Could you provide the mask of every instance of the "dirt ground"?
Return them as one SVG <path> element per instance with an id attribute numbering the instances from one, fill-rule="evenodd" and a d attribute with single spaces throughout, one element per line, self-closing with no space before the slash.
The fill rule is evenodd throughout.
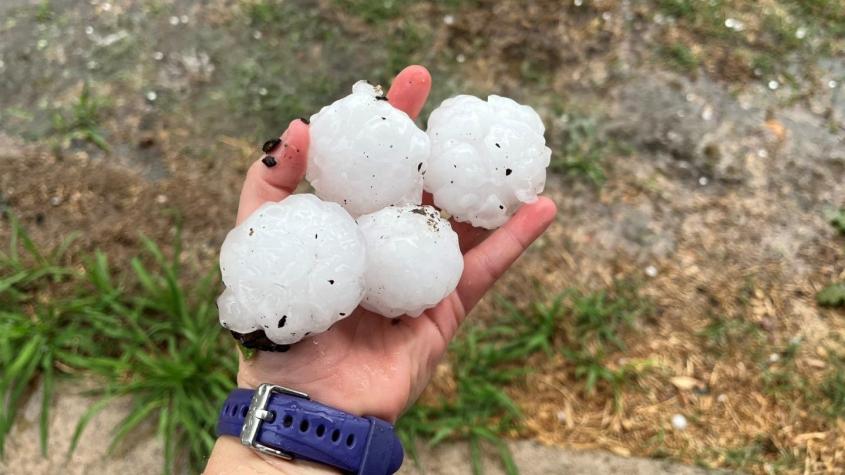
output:
<path id="1" fill-rule="evenodd" d="M 626 351 L 608 356 L 612 367 L 648 360 L 653 367 L 623 389 L 619 410 L 607 390 L 588 394 L 563 355 L 527 362 L 536 369 L 523 384 L 508 390 L 527 415 L 524 429 L 511 435 L 548 446 L 609 451 L 623 457 L 650 457 L 760 473 L 845 473 L 845 418 L 821 414 L 819 402 L 795 386 L 772 387 L 768 376 L 789 372 L 812 387 L 834 370 L 845 345 L 845 313 L 817 306 L 814 295 L 826 284 L 845 277 L 845 245 L 825 219 L 825 211 L 845 205 L 845 67 L 841 57 L 784 57 L 784 62 L 806 74 L 790 82 L 777 74 L 759 79 L 725 49 L 692 48 L 704 58 L 694 73 L 665 66 L 653 56 L 658 41 L 681 41 L 688 33 L 653 12 L 649 2 L 588 2 L 584 9 L 551 2 L 498 2 L 488 8 L 417 5 L 410 8 L 422 46 L 405 51 L 386 39 L 358 62 L 349 60 L 386 32 L 410 41 L 407 20 L 391 19 L 380 27 L 328 2 L 315 2 L 304 19 L 290 13 L 276 31 L 245 6 L 262 2 L 125 2 L 121 3 L 53 1 L 51 21 L 34 20 L 35 2 L 17 0 L 1 5 L 0 57 L 0 208 L 13 210 L 40 243 L 55 243 L 72 232 L 81 232 L 72 253 L 104 249 L 115 262 L 135 254 L 140 232 L 164 244 L 173 238 L 173 224 L 181 223 L 185 262 L 208 269 L 234 216 L 241 178 L 261 139 L 291 119 L 341 94 L 353 78 L 384 75 L 397 56 L 430 65 L 434 76 L 433 103 L 458 91 L 502 93 L 535 105 L 547 121 L 549 142 L 559 150 L 574 116 L 587 115 L 595 120 L 598 140 L 623 145 L 606 151 L 604 183 L 598 187 L 582 176 L 551 175 L 545 191 L 561 209 L 554 225 L 497 286 L 497 294 L 520 301 L 543 298 L 570 288 L 603 288 L 622 278 L 635 280 L 657 310 L 626 336 Z M 515 442 L 515 455 L 529 473 L 590 473 L 592 454 L 545 449 L 533 443 Z M 104 103 L 95 128 L 108 139 L 107 152 L 87 141 L 79 127 L 56 127 L 54 114 L 72 116 L 86 77 Z M 698 473 L 656 462 L 601 456 L 603 473 Z M 82 453 L 84 473 L 131 473 L 127 459 L 104 463 L 95 451 Z M 35 430 L 29 408 L 10 444 L 28 446 Z M 131 456 L 158 464 L 155 442 L 145 441 Z M 50 473 L 62 466 L 52 456 L 19 473 Z M 492 318 L 498 308 L 490 298 L 474 313 L 477 320 Z M 448 363 L 432 391 L 449 391 Z M 70 413 L 86 401 L 71 396 L 58 403 Z M 674 430 L 669 419 L 679 413 L 690 422 L 685 430 Z M 293 37 L 291 31 L 316 18 L 320 26 Z M 450 446 L 425 460 L 458 458 Z M 274 52 L 276 64 L 256 63 L 256 57 Z M 6 460 L 6 467 L 29 467 L 24 460 Z M 541 459 L 557 465 L 541 466 L 530 462 Z"/>

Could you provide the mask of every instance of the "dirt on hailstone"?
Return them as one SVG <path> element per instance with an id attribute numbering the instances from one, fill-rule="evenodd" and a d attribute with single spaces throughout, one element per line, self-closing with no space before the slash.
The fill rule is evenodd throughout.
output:
<path id="1" fill-rule="evenodd" d="M 583 178 L 551 175 L 545 193 L 557 202 L 560 211 L 553 226 L 497 285 L 495 292 L 518 302 L 549 297 L 567 288 L 597 289 L 633 277 L 657 310 L 626 337 L 626 350 L 610 356 L 614 367 L 650 360 L 652 368 L 623 390 L 617 407 L 607 390 L 588 395 L 564 356 L 536 357 L 525 384 L 507 389 L 526 414 L 525 429 L 511 436 L 578 449 L 603 449 L 624 456 L 661 457 L 718 467 L 729 465 L 725 453 L 751 447 L 764 463 L 777 463 L 786 453 L 796 457 L 788 471 L 840 474 L 845 466 L 845 418 L 821 416 L 800 392 L 772 393 L 763 374 L 782 368 L 777 356 L 797 344 L 793 370 L 814 385 L 826 375 L 845 342 L 845 314 L 817 306 L 814 295 L 829 282 L 844 278 L 845 245 L 823 217 L 826 209 L 845 206 L 845 94 L 840 93 L 845 67 L 820 59 L 820 68 L 803 86 L 771 88 L 765 81 L 733 80 L 725 63 L 705 63 L 696 75 L 666 70 L 649 55 L 655 26 L 636 26 L 648 8 L 601 0 L 586 9 L 556 6 L 557 2 L 497 2 L 489 8 L 463 8 L 445 25 L 440 8 L 428 5 L 412 6 L 431 44 L 410 58 L 433 65 L 436 101 L 459 90 L 510 95 L 536 106 L 546 121 L 552 146 L 568 124 L 568 110 L 591 111 L 604 138 L 627 145 L 604 159 L 607 179 L 599 188 Z M 173 34 L 167 14 L 151 21 L 173 43 L 159 66 L 141 43 L 139 74 L 119 88 L 101 79 L 100 93 L 112 94 L 113 104 L 100 125 L 113 147 L 108 153 L 77 139 L 47 140 L 41 111 L 25 120 L 23 99 L 35 109 L 40 97 L 25 84 L 27 67 L 54 74 L 50 100 L 67 103 L 78 96 L 89 56 L 79 58 L 51 43 L 43 53 L 48 59 L 11 73 L 14 62 L 39 53 L 29 29 L 7 24 L 0 33 L 11 37 L 0 50 L 7 80 L 0 88 L 0 208 L 14 211 L 38 243 L 56 244 L 73 232 L 80 234 L 70 252 L 81 255 L 100 248 L 116 263 L 136 254 L 141 233 L 164 245 L 172 241 L 177 224 L 184 243 L 182 259 L 206 270 L 214 265 L 221 242 L 234 220 L 242 175 L 261 150 L 253 130 L 238 130 L 223 111 L 199 107 L 224 107 L 213 98 L 227 94 L 219 77 L 237 54 L 224 54 L 226 43 L 206 54 L 200 33 Z M 56 2 L 74 27 L 66 42 L 85 48 L 85 25 L 102 21 L 135 35 L 145 23 L 121 24 L 99 5 L 75 9 L 69 2 Z M 189 14 L 193 23 L 216 28 L 242 12 L 221 0 L 204 7 L 176 1 L 166 11 Z M 314 14 L 363 42 L 373 40 L 367 22 L 322 2 Z M 709 327 L 726 322 L 750 329 L 729 345 L 715 345 L 706 335 Z M 337 68 L 339 63 L 317 44 L 298 52 L 303 68 L 324 61 Z M 433 399 L 454 389 L 446 362 L 425 397 Z M 487 298 L 470 318 L 492 319 L 499 308 Z M 155 88 L 174 103 L 157 110 L 145 94 Z M 683 414 L 690 423 L 685 431 L 672 430 L 670 416 Z M 21 99 L 7 93 L 17 86 L 32 97 Z M 742 467 L 755 473 L 767 472 L 762 463 Z M 70 80 L 57 74 L 64 67 L 73 68 Z M 132 11 L 141 1 L 113 7 Z M 281 127 L 293 117 L 283 116 L 272 127 Z M 1 221 L 0 240 L 9 226 Z M 261 38 L 250 29 L 244 38 Z M 362 73 L 350 65 L 346 75 Z"/>

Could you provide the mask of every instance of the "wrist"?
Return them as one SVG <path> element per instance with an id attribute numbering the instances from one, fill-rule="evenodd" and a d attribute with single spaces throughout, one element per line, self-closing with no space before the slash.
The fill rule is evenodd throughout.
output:
<path id="1" fill-rule="evenodd" d="M 273 457 L 262 454 L 242 445 L 237 438 L 229 436 L 222 436 L 217 439 L 204 474 L 209 475 L 216 475 L 260 473 L 270 475 L 334 475 L 342 472 L 328 466 L 303 460 L 287 460 Z"/>
<path id="2" fill-rule="evenodd" d="M 329 465 L 343 471 L 367 474 L 391 474 L 400 468 L 404 456 L 402 446 L 390 424 L 375 417 L 360 417 L 322 404 L 297 391 L 271 384 L 261 384 L 256 391 L 244 388 L 235 389 L 228 396 L 221 410 L 217 425 L 218 443 L 215 453 L 240 460 L 240 472 L 254 472 L 265 465 L 271 465 L 274 473 L 312 473 L 310 464 L 282 463 L 276 457 L 291 461 L 308 460 Z M 244 446 L 237 448 L 232 446 L 233 442 Z M 209 462 L 209 470 L 218 466 Z"/>
<path id="3" fill-rule="evenodd" d="M 238 387 L 255 390 L 259 385 L 267 383 L 285 387 L 308 394 L 311 399 L 325 405 L 359 417 L 372 416 L 394 424 L 405 409 L 411 391 L 401 391 L 401 387 L 393 386 L 389 390 L 390 397 L 385 397 L 385 391 L 376 391 L 369 385 L 362 382 L 364 378 L 348 371 L 341 372 L 325 371 L 316 374 L 312 371 L 302 371 L 288 359 L 297 349 L 295 345 L 289 353 L 276 353 L 260 351 L 248 360 L 241 357 L 237 378 Z M 405 395 L 396 396 L 400 392 Z"/>

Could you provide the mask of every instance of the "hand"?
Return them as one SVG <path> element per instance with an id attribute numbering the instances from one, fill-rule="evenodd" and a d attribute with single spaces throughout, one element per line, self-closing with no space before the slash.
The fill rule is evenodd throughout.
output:
<path id="1" fill-rule="evenodd" d="M 393 422 L 414 402 L 428 383 L 437 364 L 467 313 L 521 254 L 553 221 L 556 209 L 552 200 L 542 197 L 538 201 L 524 206 L 503 226 L 491 233 L 462 223 L 453 223 L 464 254 L 464 270 L 456 290 L 439 304 L 416 318 L 405 316 L 395 319 L 388 319 L 360 308 L 326 332 L 300 341 L 284 353 L 260 352 L 250 360 L 241 358 L 238 379 L 239 386 L 253 388 L 262 383 L 272 383 L 308 393 L 314 400 L 358 415 L 374 416 Z M 293 192 L 304 176 L 309 139 L 308 125 L 297 118 L 280 137 L 288 145 L 276 149 L 277 166 L 268 167 L 259 160 L 250 167 L 241 193 L 238 219 L 239 223 L 265 202 L 282 200 Z M 422 66 L 410 66 L 396 76 L 387 95 L 390 103 L 415 119 L 423 107 L 431 88 L 431 76 Z"/>

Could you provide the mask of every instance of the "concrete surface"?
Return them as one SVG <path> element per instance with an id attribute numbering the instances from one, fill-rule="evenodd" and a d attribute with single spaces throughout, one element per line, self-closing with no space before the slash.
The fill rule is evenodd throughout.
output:
<path id="1" fill-rule="evenodd" d="M 106 451 L 110 441 L 112 429 L 127 413 L 130 407 L 128 399 L 118 400 L 92 420 L 85 431 L 78 448 L 69 459 L 66 454 L 77 420 L 96 399 L 80 394 L 79 385 L 65 382 L 58 385 L 51 415 L 49 449 L 47 457 L 41 457 L 38 439 L 38 424 L 41 393 L 40 388 L 30 396 L 7 442 L 5 459 L 0 462 L 0 475 L 44 475 L 49 474 L 78 475 L 87 474 L 108 475 L 112 474 L 135 475 L 160 473 L 162 464 L 162 447 L 156 438 L 153 425 L 142 426 L 138 433 L 131 435 L 117 454 L 106 458 Z M 610 474 L 629 475 L 703 475 L 710 472 L 696 468 L 654 460 L 621 457 L 598 451 L 578 451 L 542 446 L 530 441 L 511 442 L 514 458 L 523 475 L 557 474 L 578 475 Z M 400 473 L 404 475 L 455 475 L 472 473 L 466 443 L 452 443 L 439 446 L 432 450 L 421 446 L 420 453 L 423 470 L 419 470 L 409 458 Z M 486 454 L 484 460 L 487 475 L 496 475 L 504 473 L 498 463 L 495 454 Z"/>

